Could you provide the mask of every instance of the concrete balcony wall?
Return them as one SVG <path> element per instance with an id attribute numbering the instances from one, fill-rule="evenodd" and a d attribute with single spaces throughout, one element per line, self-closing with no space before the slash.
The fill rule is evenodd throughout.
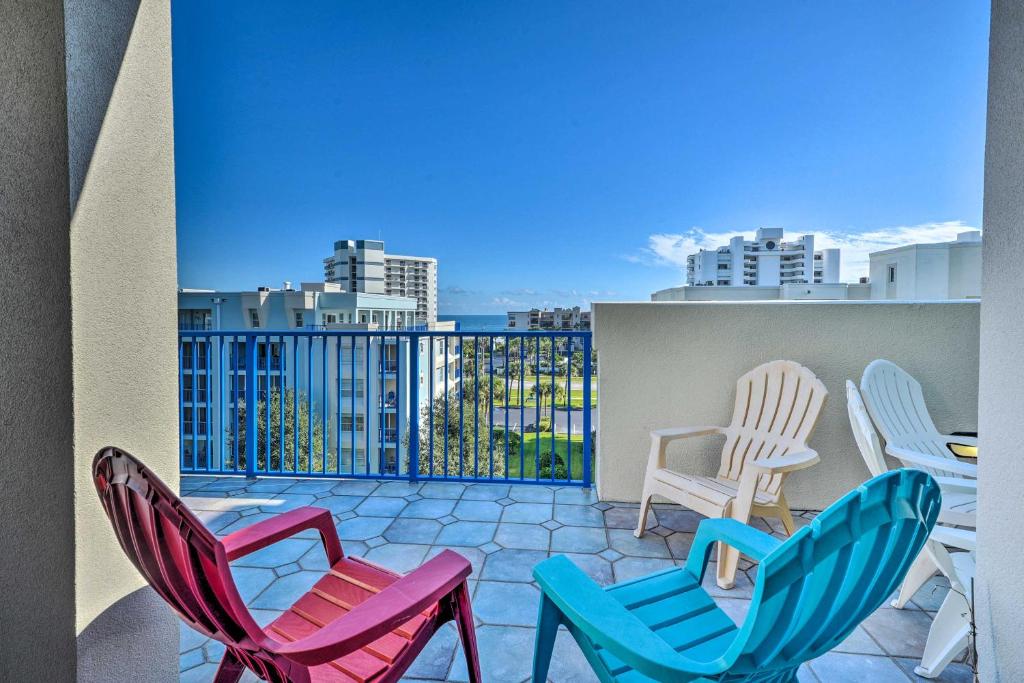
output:
<path id="1" fill-rule="evenodd" d="M 893 303 L 845 302 L 595 303 L 595 346 L 598 351 L 597 487 L 601 500 L 639 501 L 652 428 L 692 425 L 726 425 L 730 421 L 737 377 L 759 364 L 776 359 L 790 359 L 809 367 L 825 384 L 830 394 L 810 445 L 821 454 L 822 463 L 788 478 L 786 490 L 790 503 L 798 508 L 821 509 L 868 477 L 848 424 L 844 383 L 848 377 L 858 383 L 864 367 L 875 358 L 887 358 L 904 367 L 923 383 L 927 403 L 940 430 L 976 430 L 977 420 L 979 321 L 978 302 Z M 670 446 L 670 463 L 681 471 L 712 476 L 718 469 L 722 437 L 687 440 Z"/>

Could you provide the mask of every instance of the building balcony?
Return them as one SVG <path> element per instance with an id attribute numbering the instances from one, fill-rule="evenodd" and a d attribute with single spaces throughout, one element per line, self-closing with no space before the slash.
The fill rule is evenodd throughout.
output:
<path id="1" fill-rule="evenodd" d="M 601 586 L 616 583 L 685 563 L 699 517 L 674 505 L 656 505 L 649 521 L 651 531 L 640 540 L 632 536 L 638 509 L 630 503 L 600 502 L 596 492 L 577 488 L 524 486 L 506 483 L 483 484 L 399 482 L 392 480 L 332 480 L 264 479 L 252 483 L 240 478 L 183 476 L 180 484 L 184 502 L 220 537 L 246 526 L 256 511 L 262 519 L 311 499 L 313 505 L 344 511 L 335 517 L 344 552 L 399 571 L 409 571 L 449 547 L 472 562 L 473 606 L 483 670 L 495 672 L 494 681 L 528 681 L 540 592 L 532 576 L 532 566 L 551 555 L 565 553 Z M 801 668 L 800 681 L 913 681 L 912 667 L 921 656 L 928 629 L 946 589 L 937 579 L 924 587 L 905 610 L 882 607 L 835 650 Z M 326 566 L 319 540 L 300 536 L 232 563 L 247 603 L 259 620 L 269 621 L 288 608 L 318 580 Z M 181 681 L 212 681 L 224 647 L 181 625 Z M 422 657 L 410 672 L 409 680 L 465 681 L 464 663 L 453 634 L 435 637 L 430 658 Z M 744 561 L 734 590 L 718 590 L 711 571 L 704 585 L 730 617 L 741 623 L 749 607 L 756 566 Z M 595 681 L 587 663 L 570 638 L 558 638 L 550 681 Z M 970 681 L 968 666 L 955 662 L 938 681 Z M 783 539 L 784 535 L 775 520 L 755 519 L 753 525 Z M 797 526 L 807 525 L 816 513 L 798 512 Z M 371 462 L 379 456 L 371 449 Z"/>

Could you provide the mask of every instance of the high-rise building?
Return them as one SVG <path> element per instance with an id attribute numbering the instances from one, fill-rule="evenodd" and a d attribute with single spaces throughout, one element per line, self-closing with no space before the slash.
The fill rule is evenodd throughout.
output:
<path id="1" fill-rule="evenodd" d="M 733 237 L 728 245 L 712 250 L 702 250 L 687 257 L 687 286 L 775 286 L 800 283 L 807 284 L 839 283 L 840 250 L 836 249 L 814 250 L 814 235 L 805 235 L 793 241 L 783 241 L 783 230 L 779 227 L 758 229 L 754 240 L 746 240 L 741 236 Z"/>
<path id="2" fill-rule="evenodd" d="M 416 298 L 416 320 L 418 324 L 437 322 L 437 262 L 436 258 L 387 254 L 384 250 L 384 242 L 377 240 L 337 240 L 334 245 L 334 254 L 324 259 L 324 281 L 340 284 L 345 291 Z"/>

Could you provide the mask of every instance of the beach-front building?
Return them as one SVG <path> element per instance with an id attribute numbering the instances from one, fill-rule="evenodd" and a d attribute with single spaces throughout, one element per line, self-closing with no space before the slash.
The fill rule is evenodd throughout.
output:
<path id="1" fill-rule="evenodd" d="M 728 244 L 711 250 L 703 249 L 687 257 L 686 282 L 692 286 L 776 286 L 788 284 L 823 284 L 839 282 L 840 251 L 836 249 L 815 250 L 814 235 L 804 235 L 793 241 L 784 241 L 782 228 L 762 228 L 757 230 L 754 240 L 747 240 L 740 236 L 733 237 Z"/>
<path id="2" fill-rule="evenodd" d="M 416 320 L 419 325 L 437 321 L 437 262 L 436 258 L 387 254 L 384 250 L 384 242 L 379 240 L 339 240 L 334 243 L 334 254 L 324 259 L 324 277 L 326 282 L 338 283 L 345 291 L 415 298 L 416 302 Z"/>

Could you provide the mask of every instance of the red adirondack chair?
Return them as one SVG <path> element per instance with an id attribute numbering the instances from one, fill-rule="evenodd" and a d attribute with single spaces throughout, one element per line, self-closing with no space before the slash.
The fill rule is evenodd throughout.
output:
<path id="1" fill-rule="evenodd" d="M 447 550 L 407 575 L 396 574 L 359 559 L 344 556 L 329 510 L 306 506 L 260 522 L 218 540 L 162 481 L 135 457 L 115 448 L 104 448 L 96 455 L 93 465 L 94 483 L 122 548 L 147 581 L 190 627 L 225 644 L 226 651 L 215 678 L 216 683 L 235 683 L 247 667 L 264 680 L 279 683 L 345 682 L 380 683 L 398 681 L 433 635 L 445 622 L 455 619 L 465 652 L 471 682 L 481 681 L 470 599 L 466 579 L 472 570 L 467 559 Z M 263 629 L 255 622 L 236 589 L 228 563 L 309 528 L 319 531 L 331 569 L 284 614 Z"/>

